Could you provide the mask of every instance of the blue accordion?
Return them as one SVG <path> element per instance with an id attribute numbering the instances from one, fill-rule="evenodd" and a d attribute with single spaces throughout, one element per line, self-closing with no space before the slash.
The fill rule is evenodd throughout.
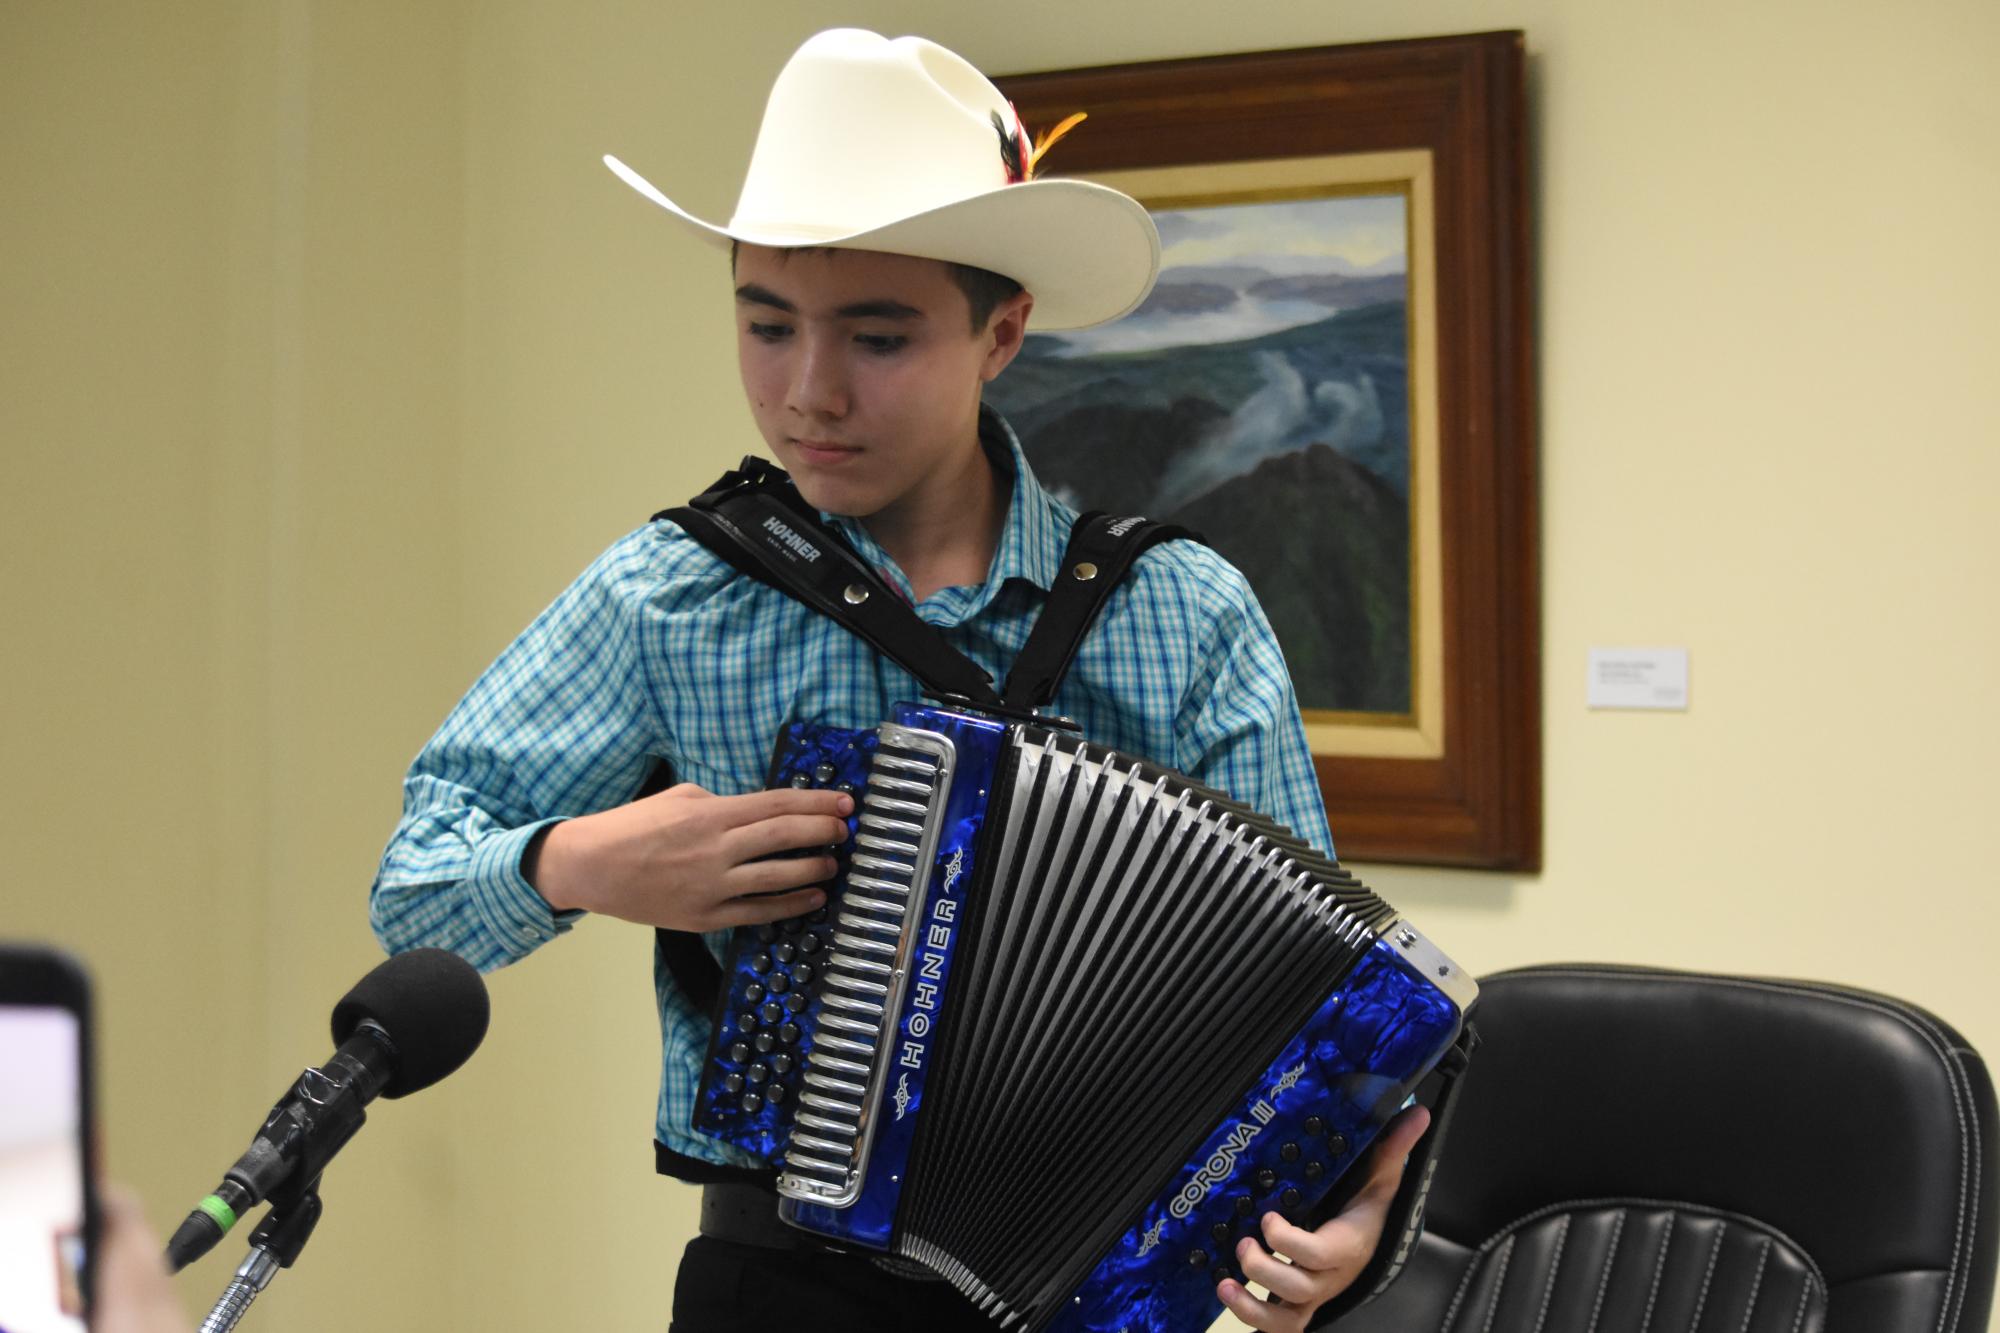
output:
<path id="1" fill-rule="evenodd" d="M 778 743 L 770 785 L 845 786 L 858 803 L 827 905 L 808 917 L 737 932 L 692 1127 L 778 1166 L 782 1216 L 833 1243 L 899 1255 L 941 1274 L 1006 1329 L 1122 1331 L 1204 1329 L 1220 1311 L 1214 1284 L 1236 1271 L 1233 1247 L 1271 1209 L 1304 1220 L 1458 1040 L 1476 985 L 1390 907 L 1324 854 L 1218 792 L 1043 724 L 905 703 L 890 724 L 860 731 L 793 724 Z"/>

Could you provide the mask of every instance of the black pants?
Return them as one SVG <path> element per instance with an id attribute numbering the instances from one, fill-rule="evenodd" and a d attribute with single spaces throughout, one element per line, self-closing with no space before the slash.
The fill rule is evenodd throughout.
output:
<path id="1" fill-rule="evenodd" d="M 698 1235 L 687 1247 L 676 1278 L 670 1333 L 776 1333 L 806 1328 L 822 1333 L 989 1333 L 996 1327 L 946 1282 L 906 1279 L 889 1274 L 864 1257 L 819 1251 L 778 1251 Z"/>

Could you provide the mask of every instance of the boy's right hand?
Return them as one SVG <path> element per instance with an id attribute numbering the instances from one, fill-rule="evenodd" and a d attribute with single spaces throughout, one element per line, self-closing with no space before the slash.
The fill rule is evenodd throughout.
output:
<path id="1" fill-rule="evenodd" d="M 786 788 L 729 797 L 716 796 L 693 784 L 683 784 L 626 805 L 552 825 L 522 867 L 530 882 L 555 910 L 579 909 L 669 929 L 701 932 L 798 916 L 819 906 L 826 895 L 814 886 L 829 882 L 838 868 L 831 854 L 768 859 L 787 851 L 830 848 L 848 840 L 846 817 L 854 811 L 853 797 L 840 792 Z"/>

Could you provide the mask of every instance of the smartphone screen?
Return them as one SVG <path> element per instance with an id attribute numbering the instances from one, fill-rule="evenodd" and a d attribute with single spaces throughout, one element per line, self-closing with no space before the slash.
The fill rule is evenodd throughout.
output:
<path id="1" fill-rule="evenodd" d="M 70 961 L 48 951 L 0 947 L 0 1329 L 8 1333 L 80 1333 L 84 1330 L 88 1223 L 93 1217 L 89 1152 L 88 1006 L 82 973 Z"/>

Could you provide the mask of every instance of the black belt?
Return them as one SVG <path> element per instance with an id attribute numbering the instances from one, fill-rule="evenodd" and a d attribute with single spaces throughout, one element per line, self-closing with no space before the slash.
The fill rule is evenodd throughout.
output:
<path id="1" fill-rule="evenodd" d="M 774 1250 L 800 1250 L 820 1247 L 805 1233 L 780 1221 L 778 1214 L 778 1197 L 774 1190 L 758 1185 L 712 1181 L 702 1186 L 699 1229 L 702 1235 L 716 1239 Z"/>

